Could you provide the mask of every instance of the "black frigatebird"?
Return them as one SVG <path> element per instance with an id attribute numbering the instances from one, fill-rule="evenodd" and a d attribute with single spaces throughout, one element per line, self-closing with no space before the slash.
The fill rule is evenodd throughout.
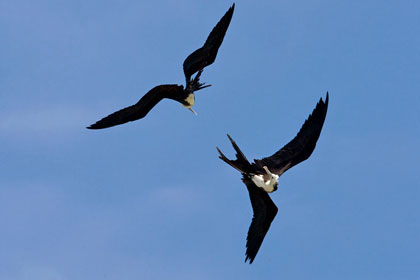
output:
<path id="1" fill-rule="evenodd" d="M 327 112 L 329 96 L 327 91 L 325 102 L 320 99 L 312 113 L 304 123 L 300 130 L 293 140 L 271 156 L 259 160 L 255 159 L 253 163 L 250 163 L 231 137 L 227 135 L 232 145 L 236 152 L 236 160 L 230 160 L 217 148 L 221 159 L 242 173 L 242 180 L 248 190 L 253 210 L 253 218 L 248 233 L 246 247 L 246 255 L 245 262 L 249 261 L 250 265 L 254 260 L 268 230 L 278 211 L 279 210 L 267 194 L 277 190 L 278 180 L 281 175 L 287 170 L 310 157 L 316 145 L 318 139 L 320 135 Z"/>
<path id="2" fill-rule="evenodd" d="M 171 99 L 179 102 L 185 107 L 196 114 L 192 107 L 195 103 L 195 99 L 194 92 L 209 86 L 199 82 L 200 76 L 204 68 L 214 62 L 219 48 L 221 45 L 226 32 L 229 26 L 233 13 L 235 4 L 233 4 L 212 30 L 203 46 L 188 56 L 183 63 L 184 74 L 186 79 L 186 84 L 185 88 L 181 85 L 172 84 L 160 85 L 155 87 L 148 92 L 135 104 L 115 112 L 87 127 L 89 129 L 102 129 L 140 119 L 146 116 L 149 111 L 158 103 L 165 98 Z M 192 79 L 190 77 L 196 73 L 198 74 Z"/>

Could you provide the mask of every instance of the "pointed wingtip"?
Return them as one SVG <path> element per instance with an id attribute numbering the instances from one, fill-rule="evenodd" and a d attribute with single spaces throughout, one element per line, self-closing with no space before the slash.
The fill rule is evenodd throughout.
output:
<path id="1" fill-rule="evenodd" d="M 254 259 L 247 255 L 246 254 L 245 263 L 248 261 L 249 261 L 249 264 L 252 264 L 254 260 Z"/>
<path id="2" fill-rule="evenodd" d="M 229 18 L 229 22 L 233 15 L 235 7 L 235 3 L 234 1 L 231 7 L 229 7 L 229 8 L 226 13 L 225 12 L 224 18 Z"/>
<path id="3" fill-rule="evenodd" d="M 228 15 L 229 13 L 229 17 L 232 18 L 235 8 L 235 3 L 233 3 L 231 7 L 229 9 L 227 13 Z"/>
<path id="4" fill-rule="evenodd" d="M 328 107 L 329 97 L 329 92 L 327 91 L 326 95 L 325 100 L 321 97 L 319 100 L 318 104 L 322 104 L 322 103 L 326 105 L 326 107 Z"/>
<path id="5" fill-rule="evenodd" d="M 91 130 L 96 130 L 101 128 L 102 127 L 97 127 L 97 124 L 96 123 L 89 126 L 85 128 Z"/>
<path id="6" fill-rule="evenodd" d="M 328 107 L 329 99 L 329 92 L 327 91 L 325 100 L 324 104 L 325 102 L 326 107 Z"/>

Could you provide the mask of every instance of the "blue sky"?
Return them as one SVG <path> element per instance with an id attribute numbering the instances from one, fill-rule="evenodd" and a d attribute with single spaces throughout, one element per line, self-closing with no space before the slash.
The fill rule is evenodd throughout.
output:
<path id="1" fill-rule="evenodd" d="M 420 279 L 420 194 L 418 169 L 420 129 L 420 3 L 416 1 L 237 1 L 234 16 L 215 63 L 203 71 L 202 80 L 214 86 L 196 93 L 196 116 L 170 99 L 161 103 L 143 120 L 101 131 L 89 131 L 83 127 L 116 110 L 135 103 L 148 90 L 159 84 L 184 82 L 182 63 L 189 54 L 202 45 L 211 29 L 232 3 L 227 1 L 102 1 L 0 0 L 0 7 L 0 212 L 0 278 L 5 280 L 136 279 Z M 280 179 L 279 190 L 270 196 L 280 209 L 254 263 L 244 264 L 245 240 L 252 215 L 248 194 L 238 172 L 218 159 L 215 147 L 219 146 L 229 157 L 234 155 L 225 133 L 230 133 L 249 159 L 271 155 L 294 137 L 320 97 L 324 97 L 327 89 L 330 93 L 329 111 L 319 142 L 310 159 L 288 171 Z"/>

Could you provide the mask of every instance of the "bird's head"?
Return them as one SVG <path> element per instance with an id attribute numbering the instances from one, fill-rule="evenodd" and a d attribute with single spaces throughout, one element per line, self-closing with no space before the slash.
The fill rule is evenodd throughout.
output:
<path id="1" fill-rule="evenodd" d="M 195 97 L 193 93 L 191 92 L 186 92 L 187 94 L 186 98 L 182 100 L 181 101 L 182 106 L 186 108 L 192 112 L 196 115 L 198 114 L 192 109 L 192 107 L 195 103 Z"/>
<path id="2" fill-rule="evenodd" d="M 203 70 L 201 69 L 192 80 L 188 81 L 185 90 L 184 89 L 185 97 L 181 100 L 179 100 L 181 104 L 192 112 L 196 115 L 198 114 L 192 109 L 192 107 L 195 103 L 195 99 L 194 92 L 210 86 L 212 85 L 205 85 L 205 83 L 200 83 L 199 79 Z"/>

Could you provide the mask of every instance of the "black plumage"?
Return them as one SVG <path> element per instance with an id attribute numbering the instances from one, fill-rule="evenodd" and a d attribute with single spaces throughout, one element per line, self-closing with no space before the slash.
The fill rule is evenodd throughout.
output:
<path id="1" fill-rule="evenodd" d="M 164 98 L 172 99 L 179 102 L 184 106 L 191 109 L 192 105 L 189 98 L 192 94 L 192 101 L 194 102 L 193 92 L 201 89 L 207 87 L 198 81 L 201 74 L 201 70 L 190 84 L 189 88 L 185 89 L 183 86 L 174 84 L 170 85 L 160 85 L 155 87 L 148 92 L 135 104 L 115 112 L 100 120 L 88 127 L 88 129 L 102 129 L 140 119 L 146 116 L 151 109 Z"/>
<path id="2" fill-rule="evenodd" d="M 324 102 L 321 98 L 312 113 L 304 123 L 296 136 L 291 141 L 278 151 L 271 156 L 261 159 L 255 159 L 252 164 L 248 161 L 232 138 L 228 136 L 236 152 L 236 160 L 230 160 L 217 148 L 221 159 L 242 173 L 242 180 L 247 187 L 249 194 L 254 214 L 248 233 L 246 247 L 246 257 L 245 261 L 253 262 L 275 216 L 278 210 L 265 189 L 261 187 L 257 186 L 257 177 L 264 179 L 264 183 L 271 183 L 270 178 L 275 181 L 287 170 L 299 163 L 309 158 L 315 148 L 316 144 L 321 132 L 327 113 L 329 98 L 328 91 Z M 274 186 L 269 192 L 277 190 L 277 182 L 272 182 Z"/>
<path id="3" fill-rule="evenodd" d="M 192 107 L 195 103 L 195 99 L 194 92 L 209 86 L 199 82 L 200 76 L 204 68 L 214 62 L 219 48 L 222 43 L 224 37 L 232 17 L 234 8 L 234 3 L 213 29 L 207 39 L 203 47 L 195 51 L 186 58 L 183 65 L 184 72 L 186 79 L 186 84 L 185 88 L 181 85 L 160 85 L 155 87 L 145 94 L 136 104 L 115 112 L 87 127 L 89 129 L 102 129 L 140 119 L 146 116 L 149 111 L 158 103 L 165 98 L 171 99 L 179 102 L 185 107 L 195 113 Z M 197 73 L 193 80 L 190 77 Z"/>
<path id="4" fill-rule="evenodd" d="M 214 62 L 217 56 L 218 50 L 222 43 L 225 35 L 230 23 L 234 10 L 235 4 L 233 4 L 212 30 L 209 35 L 203 46 L 192 53 L 186 58 L 183 64 L 184 73 L 186 78 L 186 83 L 189 83 L 193 74 Z"/>
<path id="5" fill-rule="evenodd" d="M 269 229 L 271 224 L 275 217 L 278 211 L 278 209 L 269 196 L 267 192 L 258 187 L 247 177 L 243 177 L 242 180 L 245 184 L 248 190 L 251 203 L 254 215 L 250 226 L 248 232 L 247 236 L 246 249 L 246 255 L 245 262 L 249 260 L 250 264 L 253 262 L 256 256 L 265 236 Z"/>
<path id="6" fill-rule="evenodd" d="M 166 98 L 172 99 L 182 103 L 186 96 L 186 92 L 182 86 L 176 85 L 159 85 L 152 89 L 148 92 L 135 104 L 115 112 L 104 118 L 100 120 L 87 128 L 92 129 L 99 129 L 106 128 L 136 120 L 140 119 L 146 116 L 149 111 L 159 102 L 163 99 Z"/>

